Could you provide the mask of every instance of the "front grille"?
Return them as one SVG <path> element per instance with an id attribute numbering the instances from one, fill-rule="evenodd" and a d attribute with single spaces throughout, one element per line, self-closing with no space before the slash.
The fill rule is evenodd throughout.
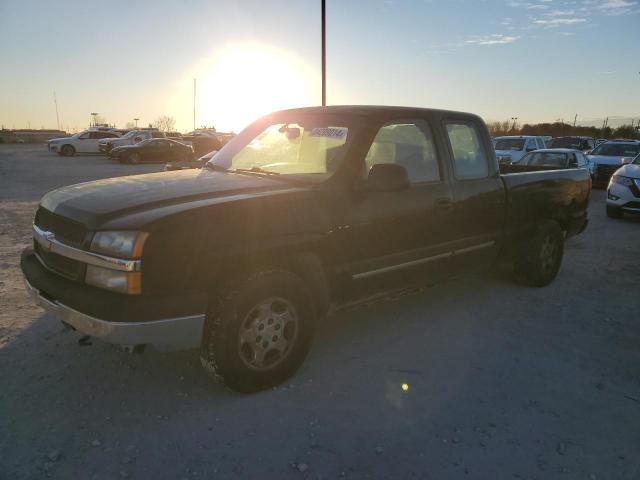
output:
<path id="1" fill-rule="evenodd" d="M 604 182 L 608 182 L 615 171 L 619 169 L 621 165 L 605 165 L 599 164 L 597 168 L 595 175 L 596 176 L 596 180 Z"/>
<path id="2" fill-rule="evenodd" d="M 48 251 L 44 249 L 36 242 L 34 242 L 34 247 L 35 251 L 46 268 L 62 276 L 72 280 L 79 281 L 83 279 L 84 275 L 85 265 L 82 263 L 77 261 Z"/>
<path id="3" fill-rule="evenodd" d="M 85 241 L 87 232 L 84 226 L 80 223 L 53 213 L 41 207 L 40 207 L 36 214 L 34 222 L 40 229 L 53 233 L 58 240 L 75 247 L 82 247 Z"/>

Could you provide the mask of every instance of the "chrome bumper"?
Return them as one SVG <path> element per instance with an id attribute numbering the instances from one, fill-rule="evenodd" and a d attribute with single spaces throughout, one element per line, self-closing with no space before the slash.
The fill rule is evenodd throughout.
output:
<path id="1" fill-rule="evenodd" d="M 174 351 L 199 347 L 201 338 L 204 319 L 204 315 L 198 315 L 141 322 L 111 322 L 99 319 L 79 312 L 57 301 L 45 298 L 38 289 L 32 286 L 25 277 L 24 281 L 27 291 L 39 306 L 68 325 L 85 334 L 113 344 L 130 346 L 134 345 L 147 344 L 153 345 L 158 351 Z"/>

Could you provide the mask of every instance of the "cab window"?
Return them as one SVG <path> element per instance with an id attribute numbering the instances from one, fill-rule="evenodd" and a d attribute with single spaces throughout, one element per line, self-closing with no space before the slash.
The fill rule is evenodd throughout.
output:
<path id="1" fill-rule="evenodd" d="M 486 152 L 482 142 L 481 137 L 475 124 L 468 122 L 457 122 L 451 121 L 446 123 L 446 129 L 454 161 L 455 178 L 463 180 L 486 178 L 488 175 L 488 168 Z"/>
<path id="2" fill-rule="evenodd" d="M 368 173 L 374 164 L 388 163 L 396 164 L 405 168 L 410 182 L 415 183 L 439 181 L 441 177 L 438 160 L 430 127 L 426 121 L 419 119 L 388 123 L 383 126 L 377 133 L 365 158 L 366 169 Z"/>

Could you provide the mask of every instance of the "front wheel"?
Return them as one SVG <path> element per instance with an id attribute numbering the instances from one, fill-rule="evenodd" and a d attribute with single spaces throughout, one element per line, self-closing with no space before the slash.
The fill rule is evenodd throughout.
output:
<path id="1" fill-rule="evenodd" d="M 243 393 L 251 393 L 278 385 L 294 374 L 303 362 L 311 346 L 316 320 L 311 295 L 301 279 L 288 271 L 274 269 L 257 272 L 230 283 L 217 294 L 208 309 L 203 330 L 200 356 L 203 367 L 219 382 L 236 391 Z"/>
<path id="2" fill-rule="evenodd" d="M 564 240 L 562 232 L 557 222 L 549 220 L 538 225 L 530 240 L 524 244 L 514 260 L 514 268 L 517 280 L 527 285 L 537 287 L 544 287 L 551 283 L 557 275 L 563 258 Z"/>
<path id="3" fill-rule="evenodd" d="M 71 145 L 64 145 L 61 149 L 61 154 L 64 156 L 70 157 L 75 155 L 75 148 Z"/>
<path id="4" fill-rule="evenodd" d="M 606 213 L 608 217 L 617 219 L 621 218 L 625 215 L 624 214 L 620 208 L 607 205 L 606 208 Z"/>

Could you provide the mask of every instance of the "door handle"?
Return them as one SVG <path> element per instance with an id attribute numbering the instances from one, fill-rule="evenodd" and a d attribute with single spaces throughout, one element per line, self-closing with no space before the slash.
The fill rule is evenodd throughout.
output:
<path id="1" fill-rule="evenodd" d="M 437 211 L 443 213 L 447 213 L 451 212 L 453 208 L 453 204 L 451 200 L 448 198 L 440 198 L 435 200 L 435 206 Z"/>

